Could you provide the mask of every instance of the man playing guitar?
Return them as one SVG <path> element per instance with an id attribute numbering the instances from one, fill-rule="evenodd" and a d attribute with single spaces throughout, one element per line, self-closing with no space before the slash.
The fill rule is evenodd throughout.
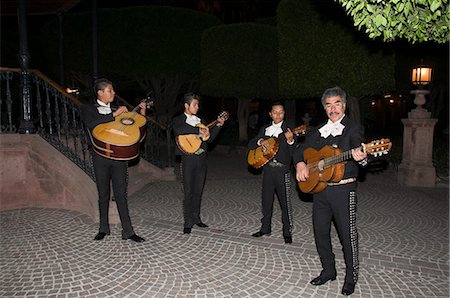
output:
<path id="1" fill-rule="evenodd" d="M 197 116 L 199 108 L 199 96 L 192 93 L 188 93 L 184 95 L 184 113 L 178 116 L 173 119 L 173 129 L 175 138 L 182 135 L 194 134 L 198 134 L 201 140 L 207 140 L 201 142 L 200 148 L 192 154 L 190 154 L 176 146 L 176 155 L 181 155 L 181 171 L 184 194 L 183 210 L 184 214 L 184 225 L 183 234 L 190 234 L 193 226 L 196 225 L 203 228 L 208 227 L 201 219 L 200 214 L 202 194 L 206 176 L 207 164 L 207 144 L 213 141 L 217 136 L 225 121 L 224 117 L 218 117 L 216 125 L 210 130 L 204 125 L 202 119 Z"/>
<path id="2" fill-rule="evenodd" d="M 258 237 L 271 234 L 271 221 L 272 217 L 274 196 L 276 194 L 280 203 L 282 213 L 283 233 L 285 243 L 292 243 L 292 236 L 291 232 L 292 228 L 290 193 L 290 168 L 293 150 L 295 146 L 295 142 L 292 131 L 288 129 L 284 119 L 285 112 L 284 107 L 280 102 L 273 103 L 269 114 L 272 120 L 271 124 L 265 126 L 261 128 L 257 136 L 251 140 L 248 145 L 248 149 L 252 150 L 259 146 L 268 147 L 269 145 L 267 139 L 273 137 L 281 138 L 279 148 L 275 156 L 269 162 L 264 165 L 263 170 L 262 195 L 262 213 L 261 226 L 260 230 L 251 236 Z"/>

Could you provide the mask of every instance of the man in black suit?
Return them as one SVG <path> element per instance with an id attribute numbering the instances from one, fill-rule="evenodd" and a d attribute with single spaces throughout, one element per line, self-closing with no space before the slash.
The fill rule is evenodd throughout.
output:
<path id="1" fill-rule="evenodd" d="M 294 152 L 294 164 L 296 164 L 296 177 L 298 181 L 306 181 L 309 176 L 309 170 L 305 162 L 303 154 L 306 148 L 311 148 L 319 150 L 326 145 L 336 147 L 344 151 L 352 149 L 352 160 L 346 163 L 343 177 L 340 182 L 331 183 L 321 192 L 314 194 L 313 209 L 313 224 L 316 247 L 320 258 L 323 269 L 319 276 L 313 279 L 310 283 L 317 286 L 336 279 L 335 257 L 332 251 L 330 232 L 332 220 L 334 219 L 343 248 L 346 270 L 345 281 L 342 291 L 342 295 L 351 295 L 354 291 L 358 276 L 359 263 L 358 258 L 358 237 L 356 223 L 356 178 L 358 174 L 358 166 L 365 166 L 367 162 L 367 154 L 360 149 L 353 149 L 361 146 L 363 139 L 363 128 L 345 115 L 346 101 L 346 94 L 340 87 L 328 88 L 323 94 L 321 100 L 329 121 L 311 130 L 306 135 L 305 142 Z"/>
<path id="2" fill-rule="evenodd" d="M 202 141 L 200 148 L 194 154 L 189 154 L 183 151 L 178 146 L 176 149 L 176 155 L 181 155 L 181 171 L 184 194 L 183 210 L 184 214 L 184 225 L 183 234 L 190 234 L 193 226 L 196 225 L 199 227 L 209 227 L 201 221 L 200 213 L 202 194 L 206 176 L 207 166 L 207 142 L 210 143 L 215 139 L 224 123 L 225 119 L 221 117 L 217 117 L 217 125 L 210 130 L 206 128 L 197 127 L 198 124 L 203 124 L 203 120 L 196 115 L 199 109 L 199 96 L 193 93 L 186 93 L 183 98 L 184 106 L 184 113 L 178 116 L 173 119 L 173 130 L 176 137 L 181 135 L 194 134 L 200 135 L 203 139 L 209 137 L 208 142 Z"/>
<path id="3" fill-rule="evenodd" d="M 108 216 L 110 196 L 110 183 L 112 180 L 112 186 L 122 226 L 122 239 L 125 240 L 129 239 L 136 242 L 143 242 L 145 239 L 135 234 L 129 214 L 127 199 L 128 176 L 127 165 L 127 161 L 115 160 L 106 158 L 94 152 L 91 151 L 99 199 L 99 204 L 100 224 L 99 231 L 93 240 L 102 240 L 105 236 L 110 234 L 109 220 Z M 119 115 L 127 111 L 126 106 L 121 106 L 116 109 L 111 107 L 115 94 L 112 83 L 106 79 L 100 79 L 95 82 L 94 90 L 97 96 L 95 104 L 81 105 L 81 116 L 90 134 L 97 125 L 113 121 Z M 141 109 L 141 114 L 145 115 L 146 109 L 146 105 L 143 101 L 140 105 Z"/>
<path id="4" fill-rule="evenodd" d="M 277 195 L 280 205 L 282 214 L 283 234 L 285 243 L 292 243 L 292 217 L 290 197 L 291 177 L 291 166 L 292 154 L 295 146 L 295 142 L 292 131 L 289 129 L 284 121 L 285 110 L 283 105 L 278 102 L 274 102 L 268 115 L 273 119 L 271 123 L 261 128 L 257 136 L 251 140 L 248 145 L 248 149 L 255 149 L 261 146 L 269 149 L 269 142 L 266 140 L 272 137 L 278 137 L 280 140 L 279 148 L 276 154 L 269 162 L 264 165 L 263 170 L 262 195 L 262 213 L 261 226 L 260 230 L 251 236 L 258 237 L 271 234 L 271 222 L 273 210 L 273 203 L 275 194 Z"/>

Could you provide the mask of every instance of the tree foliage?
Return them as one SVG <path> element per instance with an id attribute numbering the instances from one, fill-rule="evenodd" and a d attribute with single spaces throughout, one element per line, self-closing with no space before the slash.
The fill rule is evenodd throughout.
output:
<path id="1" fill-rule="evenodd" d="M 320 96 L 325 89 L 336 85 L 340 86 L 353 96 L 371 95 L 388 90 L 393 89 L 395 81 L 394 77 L 395 55 L 382 49 L 380 45 L 372 41 L 358 40 L 353 32 L 331 20 L 324 20 L 321 14 L 316 9 L 309 0 L 283 0 L 278 7 L 279 74 L 279 80 L 280 94 L 286 98 L 304 98 Z"/>
<path id="2" fill-rule="evenodd" d="M 371 38 L 382 37 L 384 41 L 393 41 L 397 39 L 405 39 L 412 43 L 419 42 L 433 41 L 440 43 L 444 43 L 450 40 L 449 30 L 450 22 L 450 13 L 448 5 L 448 0 L 393 0 L 389 1 L 381 0 L 334 0 L 339 2 L 353 19 L 355 26 L 361 30 L 364 26 L 366 34 Z"/>
<path id="3" fill-rule="evenodd" d="M 200 44 L 203 31 L 213 26 L 221 24 L 220 20 L 214 16 L 196 11 L 181 8 L 160 6 L 144 6 L 116 9 L 98 9 L 98 65 L 99 75 L 111 78 L 121 78 L 121 81 L 131 81 L 141 86 L 141 93 L 153 90 L 155 97 L 155 108 L 159 122 L 164 125 L 168 125 L 172 116 L 179 107 L 176 100 L 180 92 L 193 91 L 200 75 Z M 76 73 L 92 74 L 92 13 L 66 14 L 64 24 L 64 48 L 66 73 Z M 48 48 L 47 57 L 50 65 L 58 66 L 58 24 L 54 22 L 46 27 L 42 34 Z"/>
<path id="4" fill-rule="evenodd" d="M 277 72 L 277 29 L 273 26 L 248 23 L 217 26 L 205 31 L 202 41 L 202 66 L 200 90 L 203 94 L 214 96 L 237 97 L 239 101 L 238 111 L 239 125 L 239 137 L 241 141 L 247 140 L 247 130 L 248 104 L 251 99 L 260 98 L 272 98 L 278 95 Z"/>

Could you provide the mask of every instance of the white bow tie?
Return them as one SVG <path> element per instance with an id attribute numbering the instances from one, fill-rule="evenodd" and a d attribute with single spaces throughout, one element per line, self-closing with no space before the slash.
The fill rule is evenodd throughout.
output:
<path id="1" fill-rule="evenodd" d="M 335 122 L 334 124 L 331 120 L 328 120 L 327 124 L 326 124 L 318 130 L 320 131 L 321 137 L 326 138 L 331 134 L 334 137 L 340 135 L 342 135 L 343 130 L 345 127 L 344 125 L 339 122 Z"/>
<path id="2" fill-rule="evenodd" d="M 186 117 L 186 123 L 194 127 L 198 124 L 202 122 L 201 121 L 200 118 L 194 115 L 186 115 L 187 119 Z"/>
<path id="3" fill-rule="evenodd" d="M 97 109 L 99 113 L 99 114 L 106 115 L 112 113 L 112 111 L 110 107 L 108 106 L 101 106 L 97 107 Z"/>
<path id="4" fill-rule="evenodd" d="M 283 132 L 281 127 L 282 123 L 283 122 L 281 122 L 277 124 L 273 124 L 265 129 L 265 136 L 272 136 L 276 137 Z"/>

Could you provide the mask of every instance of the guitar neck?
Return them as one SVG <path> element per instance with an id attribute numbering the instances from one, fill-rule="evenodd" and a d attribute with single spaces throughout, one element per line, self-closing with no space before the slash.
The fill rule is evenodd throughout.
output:
<path id="1" fill-rule="evenodd" d="M 323 159 L 324 163 L 324 168 L 327 168 L 338 163 L 340 163 L 344 161 L 352 159 L 352 150 L 354 149 L 361 148 L 362 151 L 364 147 L 360 146 L 349 150 L 337 155 L 327 158 Z"/>
<path id="2" fill-rule="evenodd" d="M 216 120 L 212 122 L 207 125 L 206 127 L 209 129 L 213 128 L 218 122 L 217 120 Z"/>

